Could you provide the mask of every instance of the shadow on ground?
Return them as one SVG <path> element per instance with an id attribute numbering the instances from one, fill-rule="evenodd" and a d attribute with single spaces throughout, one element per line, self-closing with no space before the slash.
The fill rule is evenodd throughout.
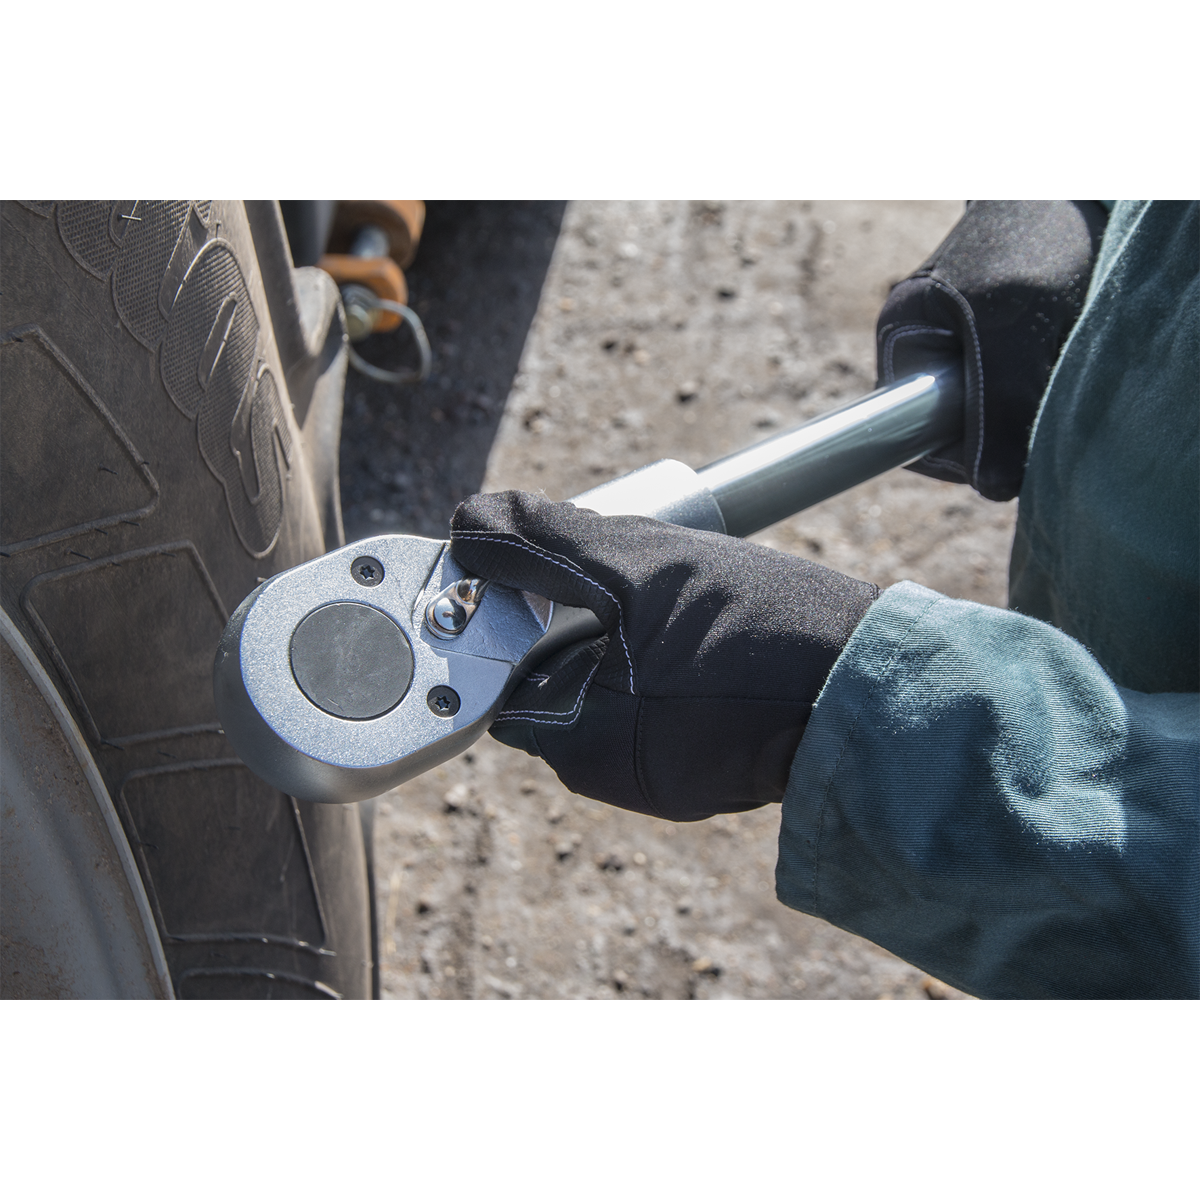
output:
<path id="1" fill-rule="evenodd" d="M 455 504 L 481 488 L 489 454 L 535 312 L 563 218 L 565 201 L 430 201 L 419 253 L 407 274 L 411 304 L 426 326 L 434 353 L 433 373 L 423 385 L 397 388 L 349 370 L 341 448 L 341 494 L 348 541 L 384 532 L 404 532 L 443 538 Z M 407 329 L 371 337 L 356 347 L 366 360 L 389 370 L 412 365 L 416 353 Z"/>

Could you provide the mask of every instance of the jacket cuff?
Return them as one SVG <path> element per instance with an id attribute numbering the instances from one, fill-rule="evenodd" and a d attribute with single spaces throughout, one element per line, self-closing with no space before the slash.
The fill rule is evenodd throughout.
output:
<path id="1" fill-rule="evenodd" d="M 888 588 L 868 610 L 836 662 L 817 701 L 794 758 L 782 804 L 782 816 L 776 877 L 776 895 L 782 903 L 803 912 L 822 916 L 818 882 L 819 850 L 826 803 L 857 726 L 875 691 L 904 656 L 905 645 L 915 627 L 938 605 L 949 602 L 945 596 L 913 582 L 903 581 Z"/>

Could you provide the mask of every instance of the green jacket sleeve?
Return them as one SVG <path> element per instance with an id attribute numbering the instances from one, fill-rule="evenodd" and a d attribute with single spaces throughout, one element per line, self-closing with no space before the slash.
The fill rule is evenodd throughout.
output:
<path id="1" fill-rule="evenodd" d="M 797 753 L 783 805 L 776 892 L 784 903 L 868 938 L 962 989 L 984 997 L 1194 997 L 1200 994 L 1200 744 L 1200 695 L 1183 693 L 1146 694 L 1117 687 L 1080 643 L 1049 625 L 1022 614 L 946 598 L 915 584 L 902 582 L 887 590 L 870 610 L 833 670 Z"/>

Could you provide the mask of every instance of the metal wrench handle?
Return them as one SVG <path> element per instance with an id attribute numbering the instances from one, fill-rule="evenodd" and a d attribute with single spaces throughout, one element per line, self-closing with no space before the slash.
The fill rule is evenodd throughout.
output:
<path id="1" fill-rule="evenodd" d="M 853 403 L 706 466 L 696 474 L 721 508 L 727 534 L 744 537 L 895 467 L 905 465 L 960 438 L 962 433 L 962 388 L 960 375 L 948 372 L 942 375 L 918 375 L 878 390 Z"/>
<path id="2" fill-rule="evenodd" d="M 572 503 L 611 515 L 622 513 L 651 516 L 696 528 L 712 528 L 742 538 L 897 466 L 905 465 L 956 440 L 962 433 L 960 373 L 914 375 L 798 427 L 765 440 L 695 471 L 668 459 L 576 496 Z"/>

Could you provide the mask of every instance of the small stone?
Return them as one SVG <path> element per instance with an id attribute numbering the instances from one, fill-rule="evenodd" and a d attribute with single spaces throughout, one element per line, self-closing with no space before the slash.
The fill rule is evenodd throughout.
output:
<path id="1" fill-rule="evenodd" d="M 633 360 L 637 365 L 642 366 L 646 365 L 650 360 L 650 355 L 645 349 L 639 349 L 634 352 L 633 356 Z"/>
<path id="2" fill-rule="evenodd" d="M 639 851 L 633 855 L 633 863 L 639 866 L 644 866 L 647 861 L 647 857 L 643 852 Z"/>
<path id="3" fill-rule="evenodd" d="M 445 811 L 449 813 L 459 812 L 466 807 L 470 792 L 469 786 L 464 783 L 459 783 L 448 790 L 443 797 Z"/>
<path id="4" fill-rule="evenodd" d="M 575 306 L 575 300 L 570 297 L 561 297 L 558 302 L 560 310 L 564 312 L 569 312 L 573 310 Z"/>
<path id="5" fill-rule="evenodd" d="M 520 782 L 519 787 L 521 794 L 526 795 L 536 794 L 539 790 L 536 781 L 531 778 L 525 778 Z"/>

